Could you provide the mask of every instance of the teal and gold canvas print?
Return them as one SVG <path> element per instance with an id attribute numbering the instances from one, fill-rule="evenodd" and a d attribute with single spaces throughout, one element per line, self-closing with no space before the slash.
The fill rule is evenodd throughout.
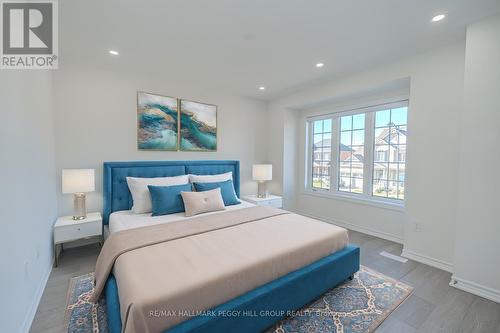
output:
<path id="1" fill-rule="evenodd" d="M 213 105 L 185 100 L 181 100 L 180 105 L 181 124 L 180 125 L 180 149 L 184 151 L 217 151 L 217 107 Z"/>
<path id="2" fill-rule="evenodd" d="M 174 151 L 178 150 L 178 100 L 175 98 L 151 94 L 142 92 L 138 92 L 137 98 L 138 126 L 138 150 L 170 150 Z"/>

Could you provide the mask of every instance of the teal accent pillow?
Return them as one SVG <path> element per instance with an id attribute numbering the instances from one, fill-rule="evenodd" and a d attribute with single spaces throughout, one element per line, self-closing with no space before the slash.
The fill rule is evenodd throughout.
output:
<path id="1" fill-rule="evenodd" d="M 231 180 L 221 182 L 205 183 L 194 183 L 195 190 L 199 192 L 212 190 L 220 187 L 222 196 L 225 206 L 236 205 L 241 203 L 236 195 L 234 188 L 233 181 Z"/>
<path id="2" fill-rule="evenodd" d="M 184 185 L 162 186 L 156 186 L 148 185 L 149 191 L 151 196 L 152 208 L 152 216 L 158 216 L 176 213 L 185 211 L 184 203 L 181 196 L 181 192 L 191 192 L 192 188 L 191 184 L 182 184 Z"/>

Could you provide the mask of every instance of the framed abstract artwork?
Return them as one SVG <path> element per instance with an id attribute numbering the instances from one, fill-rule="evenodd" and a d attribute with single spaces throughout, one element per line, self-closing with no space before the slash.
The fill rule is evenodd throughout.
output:
<path id="1" fill-rule="evenodd" d="M 214 105 L 185 100 L 180 99 L 180 150 L 185 151 L 217 151 L 217 106 Z"/>
<path id="2" fill-rule="evenodd" d="M 139 150 L 156 150 L 177 151 L 179 139 L 178 134 L 178 116 L 179 112 L 178 107 L 178 99 L 176 98 L 158 95 L 142 92 L 137 92 L 137 142 Z"/>

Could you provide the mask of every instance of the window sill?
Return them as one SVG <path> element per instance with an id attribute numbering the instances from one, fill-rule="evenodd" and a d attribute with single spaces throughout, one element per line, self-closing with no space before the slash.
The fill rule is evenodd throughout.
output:
<path id="1" fill-rule="evenodd" d="M 334 199 L 356 204 L 361 204 L 375 207 L 385 209 L 401 212 L 405 212 L 405 207 L 404 203 L 399 203 L 381 199 L 371 199 L 353 194 L 347 194 L 335 193 L 323 191 L 316 191 L 309 189 L 304 189 L 301 194 L 307 195 L 314 196 L 331 199 Z"/>

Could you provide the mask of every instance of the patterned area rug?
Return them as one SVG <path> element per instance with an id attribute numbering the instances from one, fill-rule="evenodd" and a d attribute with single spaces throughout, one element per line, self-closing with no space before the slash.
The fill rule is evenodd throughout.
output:
<path id="1" fill-rule="evenodd" d="M 413 289 L 409 286 L 365 267 L 361 267 L 354 279 L 332 289 L 311 304 L 294 313 L 294 316 L 284 319 L 265 333 L 320 333 L 324 332 L 333 333 L 366 333 L 373 332 L 387 317 L 395 309 L 410 295 Z M 65 322 L 68 333 L 107 333 L 108 331 L 105 301 L 102 298 L 98 305 L 91 304 L 88 300 L 93 290 L 93 273 L 73 278 L 70 283 L 68 294 Z"/>
<path id="2" fill-rule="evenodd" d="M 72 278 L 69 285 L 66 306 L 66 310 L 64 322 L 67 332 L 76 333 L 108 333 L 107 317 L 105 299 L 103 298 L 96 304 L 89 302 L 90 297 L 93 293 L 93 289 L 94 272 L 88 274 Z"/>

